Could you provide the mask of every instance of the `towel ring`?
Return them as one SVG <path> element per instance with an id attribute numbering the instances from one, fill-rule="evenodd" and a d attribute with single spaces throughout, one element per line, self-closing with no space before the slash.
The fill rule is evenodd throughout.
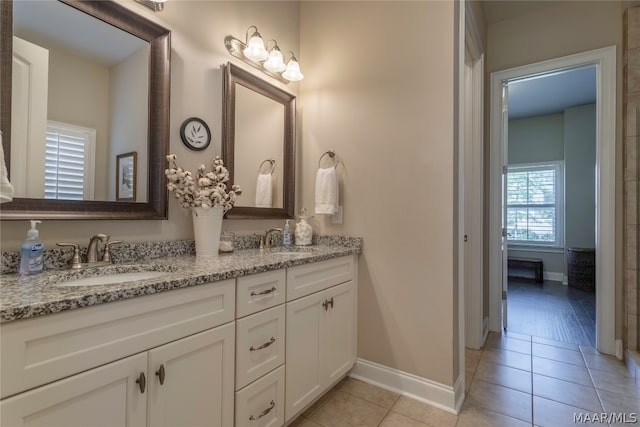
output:
<path id="1" fill-rule="evenodd" d="M 270 170 L 267 172 L 272 175 L 275 170 L 275 166 L 276 162 L 275 159 L 271 158 L 273 159 L 267 159 L 263 161 L 260 165 L 258 169 L 258 172 L 261 173 L 262 169 L 263 166 L 267 163 L 271 164 L 270 165 Z"/>
<path id="2" fill-rule="evenodd" d="M 320 167 L 322 160 L 325 156 L 329 156 L 334 162 L 334 168 L 338 168 L 337 167 L 340 162 L 340 161 L 335 151 L 336 150 L 329 150 L 324 153 L 321 156 L 318 162 L 318 167 Z"/>

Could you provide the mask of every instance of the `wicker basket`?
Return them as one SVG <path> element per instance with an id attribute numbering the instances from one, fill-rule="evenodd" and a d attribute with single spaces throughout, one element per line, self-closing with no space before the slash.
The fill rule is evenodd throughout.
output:
<path id="1" fill-rule="evenodd" d="M 595 291 L 596 272 L 595 249 L 591 248 L 567 248 L 567 264 L 568 286 L 590 291 Z"/>

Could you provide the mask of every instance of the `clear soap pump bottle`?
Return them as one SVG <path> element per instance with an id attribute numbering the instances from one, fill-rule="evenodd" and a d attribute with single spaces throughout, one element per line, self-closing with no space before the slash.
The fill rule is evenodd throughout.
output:
<path id="1" fill-rule="evenodd" d="M 300 246 L 312 245 L 312 236 L 313 232 L 312 227 L 306 220 L 313 217 L 306 214 L 306 209 L 302 207 L 299 217 L 300 221 L 296 224 L 295 233 L 295 245 Z"/>
<path id="2" fill-rule="evenodd" d="M 289 222 L 288 218 L 285 222 L 285 224 L 283 232 L 283 246 L 291 246 L 292 242 L 292 238 L 290 225 Z"/>
<path id="3" fill-rule="evenodd" d="M 42 222 L 38 220 L 31 220 L 31 227 L 27 233 L 27 237 L 23 242 L 21 248 L 21 252 L 20 275 L 30 275 L 37 274 L 43 271 L 44 265 L 44 259 L 43 254 L 44 246 L 39 239 L 39 232 L 35 225 Z"/>

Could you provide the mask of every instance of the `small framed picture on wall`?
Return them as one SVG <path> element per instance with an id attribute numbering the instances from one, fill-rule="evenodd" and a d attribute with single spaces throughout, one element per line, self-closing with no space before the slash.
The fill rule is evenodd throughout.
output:
<path id="1" fill-rule="evenodd" d="M 116 201 L 125 201 L 134 202 L 136 199 L 137 164 L 137 152 L 131 152 L 117 155 L 116 168 Z"/>

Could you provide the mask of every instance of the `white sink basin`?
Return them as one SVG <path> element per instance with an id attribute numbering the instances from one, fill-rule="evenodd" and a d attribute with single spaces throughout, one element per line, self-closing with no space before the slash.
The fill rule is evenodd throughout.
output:
<path id="1" fill-rule="evenodd" d="M 319 251 L 318 248 L 312 247 L 307 247 L 301 246 L 299 247 L 282 247 L 272 248 L 269 252 L 270 254 L 283 255 L 305 255 Z"/>
<path id="2" fill-rule="evenodd" d="M 53 286 L 60 286 L 64 287 L 71 286 L 86 286 L 109 285 L 117 284 L 134 281 L 156 278 L 165 276 L 169 273 L 156 271 L 139 271 L 135 272 L 117 273 L 112 274 L 87 277 L 65 281 L 57 283 Z"/>

